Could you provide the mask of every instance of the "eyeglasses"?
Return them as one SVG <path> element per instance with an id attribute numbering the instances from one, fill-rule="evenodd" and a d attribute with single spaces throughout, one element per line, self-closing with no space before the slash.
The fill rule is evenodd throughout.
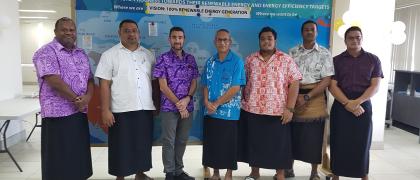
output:
<path id="1" fill-rule="evenodd" d="M 230 39 L 224 38 L 226 39 L 221 39 L 217 38 L 216 41 L 216 43 L 220 43 L 218 44 L 225 43 L 230 43 Z"/>

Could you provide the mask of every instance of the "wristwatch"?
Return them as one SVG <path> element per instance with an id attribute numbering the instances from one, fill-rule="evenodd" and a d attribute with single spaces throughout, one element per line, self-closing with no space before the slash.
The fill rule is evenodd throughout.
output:
<path id="1" fill-rule="evenodd" d="M 307 94 L 305 94 L 303 95 L 304 101 L 309 101 L 310 99 L 309 95 Z"/>

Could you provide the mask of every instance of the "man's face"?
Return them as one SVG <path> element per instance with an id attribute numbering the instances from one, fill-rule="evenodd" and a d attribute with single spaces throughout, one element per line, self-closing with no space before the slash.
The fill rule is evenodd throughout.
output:
<path id="1" fill-rule="evenodd" d="M 136 24 L 132 23 L 123 23 L 120 29 L 119 30 L 120 42 L 121 40 L 122 44 L 132 45 L 136 45 L 139 43 L 139 39 L 140 35 L 137 27 Z"/>
<path id="2" fill-rule="evenodd" d="M 57 41 L 65 47 L 67 48 L 71 48 L 74 46 L 76 39 L 76 29 L 75 25 L 73 21 L 60 21 L 62 22 L 58 23 L 57 28 L 54 30 Z"/>
<path id="3" fill-rule="evenodd" d="M 216 48 L 219 54 L 220 53 L 228 53 L 230 48 L 231 42 L 230 34 L 224 31 L 221 31 L 217 33 L 214 41 L 215 41 Z"/>
<path id="4" fill-rule="evenodd" d="M 307 23 L 309 24 L 305 24 L 302 30 L 302 37 L 304 41 L 315 41 L 317 36 L 317 29 L 316 25 L 312 23 Z"/>
<path id="5" fill-rule="evenodd" d="M 262 32 L 259 40 L 260 48 L 260 49 L 264 51 L 271 51 L 275 49 L 276 45 L 276 41 L 274 36 L 272 32 Z"/>
<path id="6" fill-rule="evenodd" d="M 361 49 L 361 44 L 363 39 L 362 35 L 360 31 L 349 31 L 346 37 L 345 38 L 345 43 L 347 47 L 347 49 L 353 50 L 357 50 Z"/>
<path id="7" fill-rule="evenodd" d="M 172 31 L 169 38 L 169 41 L 172 49 L 177 50 L 182 50 L 184 43 L 185 37 L 183 32 L 181 31 Z"/>

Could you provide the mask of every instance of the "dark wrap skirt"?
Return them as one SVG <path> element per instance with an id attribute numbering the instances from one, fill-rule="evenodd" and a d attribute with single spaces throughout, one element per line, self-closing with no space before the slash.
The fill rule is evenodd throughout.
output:
<path id="1" fill-rule="evenodd" d="M 134 111 L 119 113 L 114 113 L 115 124 L 109 128 L 108 143 L 108 152 L 109 174 L 116 176 L 126 176 L 150 170 L 152 167 L 152 160 L 151 156 L 152 152 L 153 130 L 153 116 L 152 111 L 144 110 Z"/>
<path id="2" fill-rule="evenodd" d="M 42 119 L 41 138 L 41 155 L 42 177 L 43 180 L 85 180 L 92 175 L 92 166 L 90 144 L 90 138 L 88 121 L 86 113 L 76 113 L 71 115 L 63 117 L 57 117 L 51 118 L 47 117 Z"/>
<path id="3" fill-rule="evenodd" d="M 334 101 L 330 115 L 330 140 L 331 168 L 334 175 L 358 178 L 366 176 L 369 172 L 369 152 L 371 144 L 372 132 L 372 109 L 371 102 L 367 101 L 360 105 L 366 110 L 362 115 L 358 117 L 354 116 L 351 112 L 347 111 L 343 105 L 337 101 Z M 359 97 L 361 93 L 348 94 L 347 97 L 351 99 Z"/>
<path id="4" fill-rule="evenodd" d="M 203 165 L 216 169 L 226 169 L 237 170 L 237 126 L 238 120 L 225 120 L 221 119 L 213 118 L 209 116 L 205 116 L 204 120 L 203 137 Z"/>

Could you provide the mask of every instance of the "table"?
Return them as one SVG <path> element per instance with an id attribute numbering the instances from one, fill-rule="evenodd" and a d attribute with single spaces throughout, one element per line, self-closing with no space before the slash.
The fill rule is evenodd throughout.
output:
<path id="1" fill-rule="evenodd" d="M 22 172 L 23 172 L 21 168 L 12 155 L 7 146 L 7 141 L 6 134 L 11 120 L 21 120 L 25 117 L 32 114 L 36 113 L 40 111 L 40 106 L 38 98 L 33 98 L 17 97 L 17 98 L 6 100 L 0 101 L 0 120 L 6 120 L 0 128 L 0 134 L 2 134 L 3 138 L 4 150 L 0 150 L 0 153 L 7 153 L 9 156 L 13 161 L 21 173 Z"/>

